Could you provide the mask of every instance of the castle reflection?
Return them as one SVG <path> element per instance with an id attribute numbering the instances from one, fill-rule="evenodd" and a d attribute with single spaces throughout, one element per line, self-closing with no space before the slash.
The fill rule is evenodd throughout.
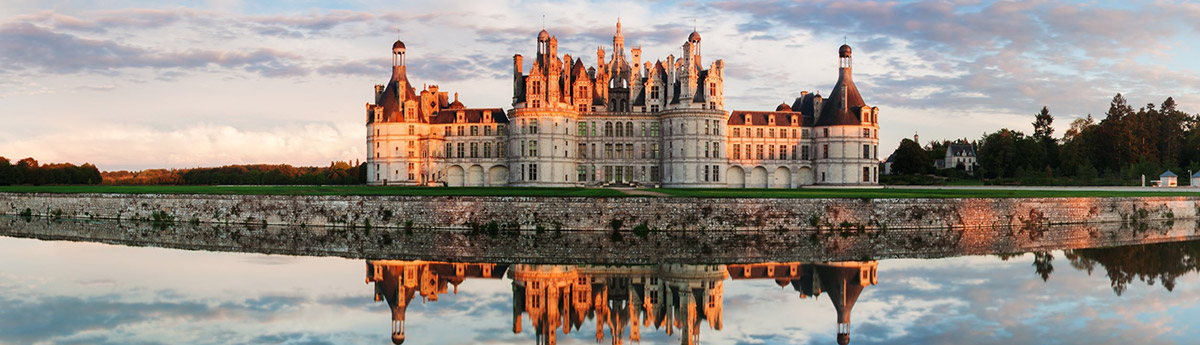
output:
<path id="1" fill-rule="evenodd" d="M 385 300 L 392 312 L 392 340 L 396 345 L 405 341 L 405 311 L 415 296 L 420 295 L 423 301 L 433 302 L 452 285 L 455 293 L 464 279 L 499 279 L 505 276 L 512 281 L 513 333 L 523 333 L 523 318 L 528 317 L 538 344 L 556 344 L 558 333 L 567 334 L 581 329 L 585 322 L 595 322 L 596 342 L 608 341 L 615 345 L 628 341 L 641 342 L 641 330 L 652 327 L 669 335 L 679 334 L 682 344 L 698 344 L 702 324 L 718 332 L 722 327 L 724 280 L 772 279 L 781 287 L 791 286 L 803 298 L 827 295 L 837 311 L 837 342 L 846 345 L 849 340 L 850 314 L 856 300 L 867 285 L 877 284 L 877 262 L 764 263 L 719 265 L 693 265 L 593 266 L 516 264 L 510 267 L 491 263 L 458 263 L 421 261 L 367 260 L 366 282 L 375 284 L 375 301 Z"/>

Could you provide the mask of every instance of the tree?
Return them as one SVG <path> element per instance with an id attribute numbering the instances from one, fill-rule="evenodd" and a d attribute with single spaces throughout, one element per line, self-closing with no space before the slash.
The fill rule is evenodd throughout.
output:
<path id="1" fill-rule="evenodd" d="M 1053 117 L 1048 110 L 1048 107 L 1044 106 L 1039 114 L 1035 114 L 1035 120 L 1032 124 L 1034 129 L 1033 137 L 1040 140 L 1051 139 L 1054 131 L 1053 127 L 1051 126 L 1053 122 Z"/>
<path id="2" fill-rule="evenodd" d="M 0 157 L 0 185 L 12 185 L 17 183 L 16 174 L 16 168 L 12 165 L 8 159 L 4 157 Z"/>
<path id="3" fill-rule="evenodd" d="M 895 174 L 923 174 L 927 173 L 933 169 L 932 161 L 927 152 L 923 149 L 915 142 L 909 139 L 903 139 L 899 146 L 893 154 L 892 172 Z"/>

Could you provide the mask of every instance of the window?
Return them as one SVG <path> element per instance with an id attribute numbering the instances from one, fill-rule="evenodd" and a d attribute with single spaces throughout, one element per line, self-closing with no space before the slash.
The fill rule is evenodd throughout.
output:
<path id="1" fill-rule="evenodd" d="M 479 130 L 478 126 L 470 126 L 470 135 L 473 136 L 478 136 L 479 134 Z"/>
<path id="2" fill-rule="evenodd" d="M 625 145 L 626 149 L 626 153 L 625 157 L 626 159 L 630 159 L 634 158 L 634 145 L 631 143 Z"/>
<path id="3" fill-rule="evenodd" d="M 710 135 L 711 133 L 711 125 L 710 121 L 706 120 L 705 121 L 705 135 Z"/>
<path id="4" fill-rule="evenodd" d="M 719 121 L 717 120 L 713 120 L 713 135 L 721 135 L 720 130 L 721 127 Z"/>
<path id="5" fill-rule="evenodd" d="M 829 130 L 828 128 L 824 128 L 823 131 L 823 137 L 829 137 Z"/>
<path id="6" fill-rule="evenodd" d="M 501 158 L 505 157 L 505 153 L 506 151 L 505 147 L 504 142 L 497 142 L 496 145 L 496 149 L 497 157 Z"/>
<path id="7" fill-rule="evenodd" d="M 631 122 L 627 122 L 625 126 L 625 131 L 627 136 L 631 136 L 629 137 L 635 136 L 634 127 L 633 123 Z"/>
<path id="8" fill-rule="evenodd" d="M 802 146 L 801 147 L 801 159 L 804 160 L 809 160 L 810 158 L 809 147 L 806 145 Z"/>
<path id="9" fill-rule="evenodd" d="M 415 179 L 415 175 L 414 173 L 415 167 L 414 163 L 408 163 L 407 170 L 407 180 L 413 180 Z"/>
<path id="10" fill-rule="evenodd" d="M 613 129 L 612 122 L 606 122 L 604 132 L 606 137 L 612 137 L 614 132 L 613 133 Z"/>
<path id="11" fill-rule="evenodd" d="M 465 156 L 465 154 L 464 143 L 457 143 L 457 152 L 456 156 L 460 158 L 466 157 Z"/>
<path id="12" fill-rule="evenodd" d="M 453 158 L 452 144 L 450 143 L 446 143 L 445 146 L 445 157 L 448 158 Z"/>
<path id="13" fill-rule="evenodd" d="M 796 129 L 792 129 L 791 132 L 791 137 L 794 138 L 798 138 Z"/>
<path id="14" fill-rule="evenodd" d="M 579 104 L 577 107 L 577 111 L 581 113 L 586 112 L 587 112 L 588 109 L 588 105 L 586 104 Z"/>
<path id="15" fill-rule="evenodd" d="M 618 158 L 623 158 L 624 153 L 624 148 L 625 146 L 621 144 L 615 144 L 615 157 Z"/>
<path id="16" fill-rule="evenodd" d="M 591 122 L 591 132 L 590 136 L 597 136 L 597 126 L 596 122 Z"/>
<path id="17" fill-rule="evenodd" d="M 537 164 L 530 164 L 529 167 L 529 180 L 536 181 L 538 180 L 538 173 Z"/>
<path id="18" fill-rule="evenodd" d="M 659 135 L 659 123 L 655 122 L 652 122 L 650 126 L 651 137 L 658 137 Z"/>
<path id="19" fill-rule="evenodd" d="M 808 129 L 802 129 L 801 132 L 801 138 L 807 138 L 811 137 L 811 136 Z"/>
<path id="20" fill-rule="evenodd" d="M 650 177 L 651 181 L 659 181 L 660 179 L 660 171 L 658 166 L 651 166 L 650 169 Z"/>
<path id="21" fill-rule="evenodd" d="M 796 160 L 798 158 L 797 149 L 798 146 L 794 145 L 792 147 L 791 158 L 792 160 Z"/>
<path id="22" fill-rule="evenodd" d="M 408 128 L 408 134 L 410 135 L 414 135 L 416 134 L 414 125 L 409 125 Z"/>
<path id="23" fill-rule="evenodd" d="M 866 159 L 870 158 L 870 145 L 864 144 L 862 154 L 863 152 L 863 158 Z"/>
<path id="24" fill-rule="evenodd" d="M 595 158 L 599 158 L 599 157 L 596 153 L 596 145 L 597 144 L 593 143 L 591 144 L 590 145 L 590 156 Z"/>
<path id="25" fill-rule="evenodd" d="M 640 145 L 640 158 L 644 159 L 648 158 L 647 157 L 646 143 L 645 145 L 644 143 Z"/>
<path id="26" fill-rule="evenodd" d="M 580 158 L 587 158 L 586 149 L 587 145 L 583 143 L 580 143 L 576 146 L 578 146 L 577 150 L 578 150 L 577 156 Z"/>
<path id="27" fill-rule="evenodd" d="M 823 153 L 822 158 L 829 158 L 829 145 L 827 144 L 823 144 Z"/>
<path id="28" fill-rule="evenodd" d="M 615 136 L 618 137 L 622 137 L 624 133 L 623 126 L 619 123 L 617 123 L 615 127 L 616 127 Z"/>
<path id="29" fill-rule="evenodd" d="M 651 105 L 650 110 L 652 112 L 657 112 L 659 111 L 659 107 L 656 103 L 655 105 Z"/>
<path id="30" fill-rule="evenodd" d="M 703 181 L 707 182 L 708 180 L 709 182 L 709 172 L 710 168 L 708 165 L 704 165 L 706 166 L 703 166 Z"/>
<path id="31" fill-rule="evenodd" d="M 765 137 L 764 136 L 764 129 L 762 128 L 757 128 L 756 131 L 756 137 L 761 138 Z"/>
<path id="32" fill-rule="evenodd" d="M 774 160 L 776 157 L 776 150 L 775 145 L 769 145 L 769 154 L 768 159 Z"/>
<path id="33" fill-rule="evenodd" d="M 769 130 L 768 128 L 768 138 L 774 138 L 775 136 L 775 130 L 774 128 L 770 128 Z"/>
<path id="34" fill-rule="evenodd" d="M 528 143 L 529 156 L 532 157 L 537 157 L 538 155 L 538 148 L 537 141 L 535 140 L 529 140 Z"/>
<path id="35" fill-rule="evenodd" d="M 659 87 L 657 86 L 651 86 L 651 92 L 650 90 L 651 99 L 655 100 L 659 99 Z M 657 109 L 654 110 L 657 111 Z"/>
<path id="36" fill-rule="evenodd" d="M 764 150 L 763 145 L 757 145 L 756 148 L 756 155 L 757 159 L 761 160 L 764 159 Z"/>
<path id="37" fill-rule="evenodd" d="M 779 155 L 779 159 L 787 159 L 787 152 L 788 146 L 784 145 L 780 145 L 779 148 L 780 152 Z"/>
<path id="38" fill-rule="evenodd" d="M 497 125 L 497 134 L 498 136 L 502 136 L 506 135 L 505 128 L 505 126 L 503 125 Z"/>
<path id="39" fill-rule="evenodd" d="M 718 142 L 713 142 L 713 158 L 720 158 L 720 143 Z"/>
<path id="40" fill-rule="evenodd" d="M 492 126 L 484 126 L 483 128 L 485 137 L 486 136 L 491 136 L 492 134 Z"/>
<path id="41" fill-rule="evenodd" d="M 456 132 L 458 136 L 463 136 L 464 134 L 464 126 L 457 126 L 457 130 Z"/>
<path id="42" fill-rule="evenodd" d="M 586 166 L 578 166 L 577 169 L 577 181 L 583 182 L 582 181 L 587 181 L 587 170 L 588 170 Z"/>
<path id="43" fill-rule="evenodd" d="M 870 182 L 870 168 L 868 167 L 863 167 L 863 182 Z"/>
<path id="44" fill-rule="evenodd" d="M 642 137 L 646 137 L 648 133 L 646 124 L 645 122 L 641 122 L 640 125 L 640 130 L 641 128 L 640 135 Z"/>
<path id="45" fill-rule="evenodd" d="M 491 147 L 491 143 L 487 142 L 483 143 L 483 157 L 486 158 L 491 158 L 492 154 Z"/>
<path id="46" fill-rule="evenodd" d="M 612 159 L 613 157 L 613 149 L 612 144 L 605 144 L 605 153 L 604 158 L 607 159 Z"/>
<path id="47" fill-rule="evenodd" d="M 862 129 L 863 138 L 870 138 L 870 129 L 867 129 L 866 128 Z"/>
<path id="48" fill-rule="evenodd" d="M 532 134 L 537 134 L 538 132 L 538 120 L 536 119 L 531 119 L 529 123 L 529 133 Z"/>
<path id="49" fill-rule="evenodd" d="M 651 158 L 655 159 L 659 158 L 659 147 L 657 143 L 652 143 L 651 146 Z"/>
<path id="50" fill-rule="evenodd" d="M 578 136 L 586 136 L 587 134 L 587 123 L 585 122 L 581 122 L 579 123 L 578 124 Z"/>
<path id="51" fill-rule="evenodd" d="M 734 159 L 741 159 L 741 154 L 740 145 L 734 145 L 733 148 L 733 153 Z"/>
<path id="52" fill-rule="evenodd" d="M 704 154 L 705 158 L 709 158 L 710 154 L 710 143 L 706 142 L 704 144 L 705 148 L 704 149 Z"/>
<path id="53" fill-rule="evenodd" d="M 531 89 L 531 93 L 532 93 L 536 94 L 541 93 L 541 82 L 539 81 L 533 81 L 532 84 Z"/>
<path id="54" fill-rule="evenodd" d="M 719 174 L 719 166 L 715 164 L 712 168 L 712 179 L 715 183 L 720 181 Z"/>
<path id="55" fill-rule="evenodd" d="M 740 137 L 741 134 L 740 127 L 735 127 L 733 130 L 733 137 Z"/>
<path id="56" fill-rule="evenodd" d="M 710 96 L 715 96 L 716 94 L 716 84 L 714 83 L 710 83 L 709 86 L 709 91 Z M 715 108 L 715 107 L 716 106 L 712 107 Z"/>
<path id="57" fill-rule="evenodd" d="M 447 136 L 451 136 L 451 127 L 449 126 L 445 126 L 444 129 L 444 136 L 449 137 Z"/>

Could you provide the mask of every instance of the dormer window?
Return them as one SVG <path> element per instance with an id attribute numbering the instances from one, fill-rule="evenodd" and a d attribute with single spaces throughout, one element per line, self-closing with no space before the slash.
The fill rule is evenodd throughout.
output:
<path id="1" fill-rule="evenodd" d="M 746 114 L 744 115 L 745 119 L 745 124 L 748 125 L 752 125 L 752 118 L 750 114 Z"/>
<path id="2" fill-rule="evenodd" d="M 798 126 L 799 124 L 798 118 L 796 115 L 792 115 L 790 119 L 792 127 L 793 126 Z"/>
<path id="3" fill-rule="evenodd" d="M 775 116 L 771 115 L 773 116 L 768 116 L 768 125 L 775 125 Z"/>
<path id="4" fill-rule="evenodd" d="M 490 123 L 494 122 L 492 120 L 491 111 L 484 111 L 483 114 L 483 122 L 486 123 Z"/>
<path id="5" fill-rule="evenodd" d="M 465 113 L 462 111 L 458 111 L 456 114 L 456 123 L 464 123 L 465 121 Z"/>

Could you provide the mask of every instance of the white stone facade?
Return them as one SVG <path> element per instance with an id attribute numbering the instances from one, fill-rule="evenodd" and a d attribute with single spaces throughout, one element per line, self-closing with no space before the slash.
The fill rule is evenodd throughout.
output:
<path id="1" fill-rule="evenodd" d="M 878 108 L 866 107 L 849 77 L 849 46 L 841 48 L 842 76 L 833 90 L 838 102 L 804 91 L 791 107 L 783 103 L 776 111 L 725 111 L 724 106 L 724 60 L 702 64 L 700 35 L 694 31 L 682 46 L 682 56 L 642 63 L 640 46 L 626 54 L 619 21 L 609 59 L 603 47 L 597 50 L 597 66 L 585 67 L 581 59 L 557 54 L 558 39 L 544 30 L 537 37 L 537 52 L 526 75 L 523 55 L 514 55 L 512 110 L 505 112 L 498 108 L 466 108 L 455 96 L 453 102 L 435 86 L 427 86 L 419 94 L 408 84 L 404 68 L 404 44 L 397 41 L 393 48 L 393 78 L 387 85 L 376 85 L 376 103 L 367 105 L 368 183 L 374 185 L 479 186 L 550 186 L 649 185 L 672 187 L 796 188 L 807 185 L 869 185 L 878 183 Z"/>

